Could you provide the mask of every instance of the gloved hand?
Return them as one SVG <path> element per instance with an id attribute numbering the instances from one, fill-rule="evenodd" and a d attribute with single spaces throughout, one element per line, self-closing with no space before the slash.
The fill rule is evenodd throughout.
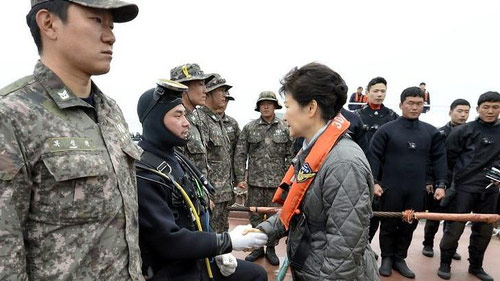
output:
<path id="1" fill-rule="evenodd" d="M 225 254 L 219 255 L 215 257 L 216 262 L 221 274 L 226 277 L 234 273 L 236 269 L 237 265 L 237 259 L 230 253 Z"/>
<path id="2" fill-rule="evenodd" d="M 232 249 L 237 251 L 253 249 L 254 248 L 259 248 L 265 246 L 267 243 L 268 238 L 266 234 L 258 230 L 252 228 L 250 224 L 246 225 L 240 225 L 236 226 L 233 230 L 229 232 L 230 238 L 231 236 Z"/>

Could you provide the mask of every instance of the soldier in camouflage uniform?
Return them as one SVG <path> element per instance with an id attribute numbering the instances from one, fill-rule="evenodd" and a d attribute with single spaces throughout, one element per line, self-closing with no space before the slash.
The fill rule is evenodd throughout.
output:
<path id="1" fill-rule="evenodd" d="M 234 153 L 240 132 L 241 131 L 237 122 L 234 118 L 226 114 L 225 112 L 229 101 L 235 99 L 227 91 L 224 105 L 218 113 L 221 117 L 223 124 L 230 141 L 231 145 L 231 149 L 230 153 L 231 157 L 231 168 L 232 182 L 233 188 L 236 184 L 235 180 L 234 167 Z M 235 189 L 235 197 L 236 197 L 235 201 L 238 202 L 237 196 L 246 196 L 246 191 L 239 188 Z M 244 201 L 244 199 L 240 199 Z"/>
<path id="2" fill-rule="evenodd" d="M 269 91 L 265 91 L 260 94 L 256 104 L 255 110 L 261 112 L 261 117 L 245 125 L 240 134 L 236 148 L 234 159 L 234 169 L 239 188 L 248 188 L 248 193 L 247 206 L 275 206 L 271 203 L 275 192 L 289 165 L 288 160 L 291 155 L 291 149 L 292 141 L 289 135 L 288 128 L 284 121 L 276 117 L 274 111 L 278 109 L 282 108 L 277 99 L 275 93 Z M 275 265 L 279 264 L 279 260 L 276 255 L 274 249 L 274 245 L 268 245 L 265 255 L 267 259 L 271 264 Z M 264 255 L 264 249 L 260 248 L 253 251 L 250 255 L 246 257 L 246 261 L 254 261 Z M 263 215 L 257 214 L 250 214 L 250 221 L 253 227 L 257 226 L 264 219 Z M 248 159 L 248 182 L 245 178 L 245 168 Z"/>
<path id="3" fill-rule="evenodd" d="M 208 166 L 208 179 L 215 187 L 216 193 L 212 200 L 215 204 L 210 223 L 212 229 L 217 232 L 227 231 L 229 228 L 228 216 L 229 212 L 227 209 L 233 202 L 234 197 L 233 192 L 233 184 L 231 164 L 232 165 L 231 144 L 220 116 L 216 113 L 224 107 L 227 92 L 232 86 L 227 84 L 225 79 L 218 74 L 214 74 L 214 78 L 207 83 L 207 97 L 205 106 L 200 107 L 200 117 L 202 124 L 202 131 L 206 138 Z"/>
<path id="4" fill-rule="evenodd" d="M 137 194 L 134 161 L 140 157 L 141 151 L 131 140 L 125 120 L 116 102 L 104 95 L 92 81 L 90 76 L 107 73 L 110 67 L 111 51 L 115 38 L 111 29 L 114 22 L 125 22 L 137 17 L 138 6 L 120 1 L 94 1 L 86 0 L 56 1 L 31 0 L 32 9 L 26 17 L 42 59 L 35 66 L 34 73 L 0 90 L 0 210 L 0 280 L 142 280 L 138 235 Z"/>
<path id="5" fill-rule="evenodd" d="M 203 135 L 201 129 L 202 123 L 199 117 L 199 113 L 196 107 L 205 105 L 206 97 L 206 88 L 205 84 L 213 78 L 213 75 L 204 73 L 198 64 L 185 64 L 171 69 L 170 79 L 188 86 L 188 91 L 184 92 L 182 96 L 183 104 L 186 109 L 186 117 L 190 123 L 189 133 L 190 137 L 186 146 L 178 148 L 187 158 L 193 162 L 204 175 L 208 175 L 208 167 L 207 152 L 206 148 L 207 144 L 207 137 Z"/>

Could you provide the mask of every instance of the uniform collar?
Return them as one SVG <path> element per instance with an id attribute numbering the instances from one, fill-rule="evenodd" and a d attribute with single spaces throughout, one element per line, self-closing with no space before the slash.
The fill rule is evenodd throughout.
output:
<path id="1" fill-rule="evenodd" d="M 259 120 L 259 124 L 265 124 L 265 125 L 269 124 L 273 124 L 278 123 L 278 118 L 277 120 L 276 114 L 273 118 L 273 120 L 269 123 L 262 118 L 262 116 L 260 116 L 258 120 Z"/>
<path id="2" fill-rule="evenodd" d="M 87 107 L 91 108 L 93 107 L 78 97 L 68 88 L 64 84 L 60 78 L 51 70 L 40 61 L 39 60 L 35 67 L 33 75 L 41 84 L 45 89 L 49 95 L 60 109 L 63 109 L 73 107 Z M 99 90 L 92 81 L 92 90 L 94 93 L 95 97 L 102 93 Z"/>
<path id="3" fill-rule="evenodd" d="M 206 106 L 202 106 L 200 109 L 204 112 L 213 120 L 217 122 L 220 120 L 221 120 L 221 118 L 218 114 L 214 113 L 211 109 Z"/>

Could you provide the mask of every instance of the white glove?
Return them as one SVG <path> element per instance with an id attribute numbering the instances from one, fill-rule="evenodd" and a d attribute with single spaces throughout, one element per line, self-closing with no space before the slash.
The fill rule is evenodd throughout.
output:
<path id="1" fill-rule="evenodd" d="M 252 229 L 252 227 L 249 223 L 248 225 L 240 225 L 236 226 L 233 230 L 229 232 L 230 238 L 231 236 L 232 249 L 237 251 L 246 250 L 257 248 L 260 248 L 266 245 L 268 238 L 266 234 L 262 232 L 250 232 L 243 234 L 245 232 Z"/>
<path id="2" fill-rule="evenodd" d="M 230 253 L 225 254 L 219 255 L 215 257 L 216 262 L 221 274 L 226 277 L 234 273 L 236 269 L 237 265 L 237 259 Z"/>

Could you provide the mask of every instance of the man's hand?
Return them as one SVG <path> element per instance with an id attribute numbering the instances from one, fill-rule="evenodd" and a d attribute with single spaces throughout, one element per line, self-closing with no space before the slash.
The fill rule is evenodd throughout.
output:
<path id="1" fill-rule="evenodd" d="M 237 187 L 241 189 L 246 190 L 248 187 L 247 183 L 244 181 L 240 182 L 237 184 Z"/>
<path id="2" fill-rule="evenodd" d="M 383 191 L 382 187 L 378 184 L 374 184 L 374 195 L 378 197 L 382 196 L 383 192 Z"/>
<path id="3" fill-rule="evenodd" d="M 226 253 L 228 254 L 223 254 L 215 257 L 216 262 L 221 274 L 225 277 L 226 277 L 234 273 L 236 269 L 237 265 L 237 259 L 230 253 Z"/>
<path id="4" fill-rule="evenodd" d="M 429 194 L 434 192 L 434 188 L 432 184 L 427 184 L 425 187 L 427 193 Z"/>
<path id="5" fill-rule="evenodd" d="M 445 189 L 443 188 L 437 188 L 435 191 L 434 195 L 434 199 L 439 200 L 443 199 L 445 196 Z"/>
<path id="6" fill-rule="evenodd" d="M 253 229 L 249 223 L 248 225 L 238 225 L 231 231 L 229 233 L 231 240 L 233 250 L 239 251 L 243 250 L 247 250 L 256 248 L 260 248 L 266 245 L 268 238 L 266 234 L 256 229 Z"/>

